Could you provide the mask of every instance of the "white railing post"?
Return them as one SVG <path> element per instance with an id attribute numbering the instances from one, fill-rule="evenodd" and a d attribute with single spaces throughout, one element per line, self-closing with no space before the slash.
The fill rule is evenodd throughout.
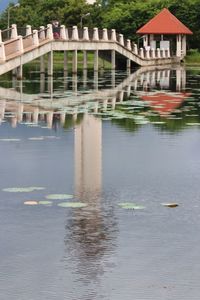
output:
<path id="1" fill-rule="evenodd" d="M 40 30 L 39 37 L 42 41 L 43 40 L 45 39 L 45 27 L 44 26 L 40 26 Z"/>
<path id="2" fill-rule="evenodd" d="M 99 37 L 98 28 L 95 27 L 93 30 L 93 39 L 91 40 L 95 41 L 99 41 Z"/>
<path id="3" fill-rule="evenodd" d="M 77 26 L 73 26 L 72 29 L 72 40 L 76 41 L 79 40 L 78 31 Z"/>
<path id="4" fill-rule="evenodd" d="M 151 49 L 151 57 L 154 58 L 156 57 L 155 53 L 155 49 Z"/>
<path id="5" fill-rule="evenodd" d="M 160 48 L 157 48 L 157 58 L 160 58 L 161 57 Z"/>
<path id="6" fill-rule="evenodd" d="M 165 49 L 162 48 L 161 51 L 161 57 L 164 58 L 165 58 Z"/>
<path id="7" fill-rule="evenodd" d="M 133 47 L 133 51 L 137 56 L 138 54 L 138 48 L 137 44 L 134 44 Z"/>
<path id="8" fill-rule="evenodd" d="M 18 43 L 17 47 L 18 49 L 17 50 L 21 52 L 19 53 L 23 53 L 24 52 L 23 43 L 23 39 L 21 35 L 19 36 L 18 37 Z"/>
<path id="9" fill-rule="evenodd" d="M 107 41 L 108 41 L 108 32 L 106 28 L 104 28 L 103 31 L 102 40 Z"/>
<path id="10" fill-rule="evenodd" d="M 132 50 L 131 43 L 130 39 L 127 39 L 127 46 L 126 46 L 128 50 Z"/>
<path id="11" fill-rule="evenodd" d="M 4 43 L 0 42 L 0 59 L 1 61 L 5 61 L 6 60 L 5 51 L 5 47 Z"/>
<path id="12" fill-rule="evenodd" d="M 38 31 L 39 30 L 33 30 L 33 45 L 38 46 L 39 44 Z"/>
<path id="13" fill-rule="evenodd" d="M 117 41 L 116 34 L 116 30 L 115 29 L 111 29 L 111 40 L 113 41 Z"/>
<path id="14" fill-rule="evenodd" d="M 123 47 L 124 45 L 124 38 L 123 34 L 119 34 L 119 42 Z"/>
<path id="15" fill-rule="evenodd" d="M 83 40 L 88 41 L 89 41 L 89 36 L 88 27 L 84 27 L 83 30 Z"/>
<path id="16" fill-rule="evenodd" d="M 139 54 L 141 58 L 144 58 L 144 48 L 140 48 L 140 53 Z"/>
<path id="17" fill-rule="evenodd" d="M 53 37 L 53 33 L 52 24 L 48 24 L 47 27 L 47 38 L 51 40 L 55 39 Z"/>
<path id="18" fill-rule="evenodd" d="M 17 29 L 17 25 L 16 24 L 12 24 L 11 29 L 11 39 L 16 39 L 18 36 Z"/>
<path id="19" fill-rule="evenodd" d="M 149 59 L 150 59 L 150 50 L 148 49 L 146 49 L 146 58 Z"/>
<path id="20" fill-rule="evenodd" d="M 28 35 L 32 34 L 31 26 L 30 25 L 26 25 L 26 35 Z"/>
<path id="21" fill-rule="evenodd" d="M 60 38 L 66 40 L 66 32 L 65 25 L 61 25 L 60 28 Z"/>
<path id="22" fill-rule="evenodd" d="M 169 48 L 165 51 L 167 51 L 167 55 L 166 53 L 167 58 L 170 58 L 170 49 Z"/>

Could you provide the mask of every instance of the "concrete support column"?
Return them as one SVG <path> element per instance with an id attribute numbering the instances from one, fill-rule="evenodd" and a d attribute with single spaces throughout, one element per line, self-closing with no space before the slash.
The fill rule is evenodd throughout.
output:
<path id="1" fill-rule="evenodd" d="M 5 61 L 6 60 L 5 51 L 5 47 L 4 43 L 1 42 L 0 45 L 0 59 L 1 61 Z"/>
<path id="2" fill-rule="evenodd" d="M 116 30 L 115 29 L 111 29 L 111 41 L 117 41 L 116 34 Z"/>
<path id="3" fill-rule="evenodd" d="M 124 45 L 124 38 L 123 34 L 119 34 L 119 42 L 123 47 Z"/>
<path id="4" fill-rule="evenodd" d="M 176 38 L 176 48 L 177 46 L 176 51 L 176 55 L 177 57 L 181 57 L 181 42 L 182 38 L 180 34 L 178 34 Z"/>
<path id="5" fill-rule="evenodd" d="M 44 93 L 45 91 L 45 75 L 46 74 L 42 73 L 40 75 L 40 93 Z"/>
<path id="6" fill-rule="evenodd" d="M 89 36 L 88 27 L 84 27 L 83 30 L 83 40 L 88 41 L 89 41 Z"/>
<path id="7" fill-rule="evenodd" d="M 45 74 L 45 62 L 44 55 L 40 57 L 40 73 Z"/>
<path id="8" fill-rule="evenodd" d="M 86 88 L 87 86 L 87 69 L 83 69 L 83 87 Z"/>
<path id="9" fill-rule="evenodd" d="M 53 76 L 53 51 L 51 50 L 48 54 L 48 76 Z"/>
<path id="10" fill-rule="evenodd" d="M 77 74 L 78 61 L 77 50 L 74 50 L 73 53 L 72 68 L 72 72 L 73 74 Z"/>
<path id="11" fill-rule="evenodd" d="M 133 47 L 133 51 L 137 56 L 138 54 L 138 48 L 137 44 L 134 44 Z"/>
<path id="12" fill-rule="evenodd" d="M 115 50 L 111 50 L 111 66 L 112 70 L 115 70 L 116 66 L 116 54 Z"/>
<path id="13" fill-rule="evenodd" d="M 64 40 L 66 40 L 66 32 L 65 25 L 61 25 L 60 28 L 60 38 Z"/>
<path id="14" fill-rule="evenodd" d="M 94 74 L 94 90 L 97 91 L 98 91 L 98 71 L 95 71 Z"/>
<path id="15" fill-rule="evenodd" d="M 38 31 L 39 30 L 33 30 L 33 45 L 38 46 L 39 44 Z"/>
<path id="16" fill-rule="evenodd" d="M 84 50 L 83 53 L 83 69 L 85 69 L 86 71 L 87 67 L 87 50 Z"/>
<path id="17" fill-rule="evenodd" d="M 127 59 L 127 70 L 130 70 L 131 66 L 131 60 L 129 59 Z"/>
<path id="18" fill-rule="evenodd" d="M 96 50 L 94 52 L 94 71 L 98 71 L 99 66 L 98 65 L 98 52 L 100 51 Z"/>
<path id="19" fill-rule="evenodd" d="M 26 25 L 26 35 L 28 35 L 32 34 L 32 30 L 30 25 Z"/>
<path id="20" fill-rule="evenodd" d="M 139 54 L 141 58 L 144 58 L 144 48 L 140 48 L 140 53 Z"/>
<path id="21" fill-rule="evenodd" d="M 183 35 L 182 38 L 182 55 L 185 56 L 186 54 L 186 35 Z"/>
<path id="22" fill-rule="evenodd" d="M 66 51 L 64 51 L 64 73 L 68 71 L 68 52 Z"/>
<path id="23" fill-rule="evenodd" d="M 99 41 L 99 37 L 98 28 L 94 28 L 93 31 L 93 41 Z"/>
<path id="24" fill-rule="evenodd" d="M 52 24 L 48 24 L 47 27 L 47 38 L 51 40 L 53 40 L 54 39 L 53 34 Z"/>
<path id="25" fill-rule="evenodd" d="M 107 41 L 108 41 L 108 33 L 106 27 L 105 29 L 104 27 L 103 32 L 102 40 Z"/>
<path id="26" fill-rule="evenodd" d="M 16 24 L 12 24 L 11 29 L 11 39 L 16 39 L 18 36 L 17 29 L 17 25 Z"/>
<path id="27" fill-rule="evenodd" d="M 79 38 L 77 26 L 73 26 L 72 31 L 72 40 L 76 41 L 80 39 Z"/>
<path id="28" fill-rule="evenodd" d="M 23 77 L 23 68 L 22 63 L 20 66 L 16 68 L 16 73 L 17 79 L 21 80 Z"/>

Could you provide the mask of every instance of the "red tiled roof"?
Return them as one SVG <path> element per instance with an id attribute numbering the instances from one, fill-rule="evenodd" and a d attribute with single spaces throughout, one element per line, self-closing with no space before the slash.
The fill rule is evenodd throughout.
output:
<path id="1" fill-rule="evenodd" d="M 189 97 L 191 95 L 188 93 L 181 93 L 173 95 L 162 92 L 158 92 L 153 95 L 144 95 L 140 98 L 142 98 L 142 100 L 147 101 L 149 102 L 151 107 L 160 114 L 162 115 L 169 114 L 183 103 L 185 99 Z"/>
<path id="2" fill-rule="evenodd" d="M 164 8 L 160 13 L 153 18 L 146 24 L 137 31 L 138 34 L 193 34 L 191 30 L 188 28 L 175 17 L 168 9 Z"/>

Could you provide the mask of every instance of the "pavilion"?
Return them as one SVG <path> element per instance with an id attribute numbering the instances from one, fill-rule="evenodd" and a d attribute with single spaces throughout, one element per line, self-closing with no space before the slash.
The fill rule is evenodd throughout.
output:
<path id="1" fill-rule="evenodd" d="M 157 49 L 170 50 L 170 55 L 182 58 L 186 55 L 186 36 L 194 33 L 182 23 L 166 8 L 164 9 L 136 32 L 142 36 L 143 40 L 143 46 L 146 50 L 149 49 L 155 50 Z"/>

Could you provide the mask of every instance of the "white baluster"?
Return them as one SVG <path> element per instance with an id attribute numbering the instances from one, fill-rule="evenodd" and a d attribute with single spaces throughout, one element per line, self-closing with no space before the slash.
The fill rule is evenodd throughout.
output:
<path id="1" fill-rule="evenodd" d="M 84 27 L 83 30 L 83 40 L 88 41 L 89 41 L 89 36 L 88 27 Z"/>
<path id="2" fill-rule="evenodd" d="M 94 28 L 93 31 L 93 41 L 99 41 L 99 39 L 98 28 Z"/>
<path id="3" fill-rule="evenodd" d="M 108 33 L 106 28 L 103 29 L 103 34 L 102 38 L 104 41 L 108 41 Z"/>
<path id="4" fill-rule="evenodd" d="M 66 32 L 65 25 L 61 25 L 60 28 L 60 38 L 66 40 Z"/>

